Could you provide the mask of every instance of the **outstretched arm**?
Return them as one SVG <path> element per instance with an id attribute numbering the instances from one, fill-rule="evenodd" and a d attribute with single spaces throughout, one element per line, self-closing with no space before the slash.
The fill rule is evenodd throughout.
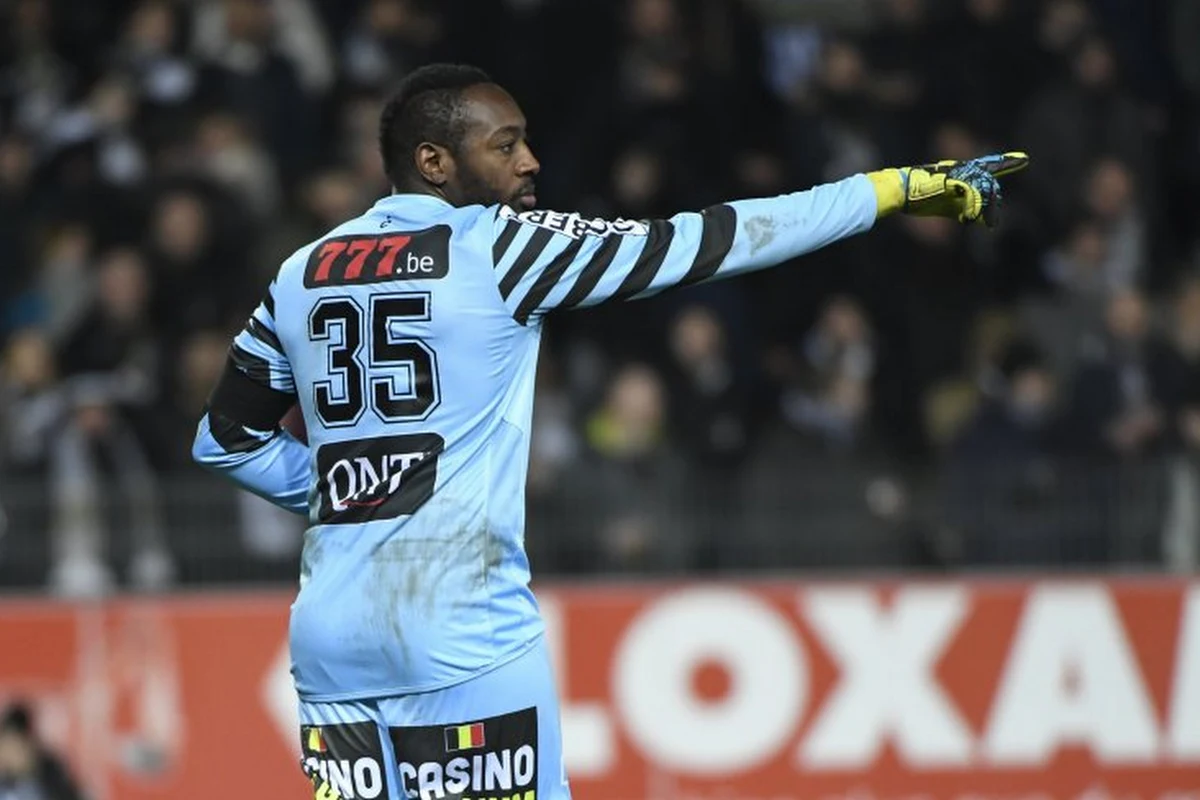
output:
<path id="1" fill-rule="evenodd" d="M 994 225 L 1000 202 L 999 178 L 1023 169 L 1030 161 L 1025 153 L 1008 152 L 963 162 L 949 161 L 877 171 L 777 197 L 731 201 L 696 212 L 650 221 L 583 219 L 580 215 L 549 211 L 516 212 L 499 206 L 493 225 L 493 261 L 501 295 L 516 320 L 522 324 L 550 310 L 649 296 L 663 289 L 733 276 L 784 262 L 870 228 L 877 218 L 896 212 L 954 218 L 963 223 L 983 221 Z"/>
<path id="2" fill-rule="evenodd" d="M 517 321 L 524 324 L 532 317 L 552 309 L 594 305 L 601 302 L 646 297 L 668 288 L 728 277 L 771 266 L 871 228 L 879 209 L 873 184 L 865 175 L 778 197 L 740 200 L 652 221 L 586 219 L 574 214 L 542 210 L 517 213 L 503 206 L 497 210 L 494 227 L 493 261 L 501 294 Z"/>
<path id="3" fill-rule="evenodd" d="M 296 395 L 290 365 L 275 331 L 273 294 L 268 290 L 267 296 L 232 343 L 224 373 L 213 393 L 198 427 L 192 450 L 193 458 L 204 467 L 225 475 L 242 487 L 286 509 L 303 514 L 308 512 L 308 494 L 311 481 L 310 452 L 307 446 L 279 427 L 279 422 L 296 401 Z"/>

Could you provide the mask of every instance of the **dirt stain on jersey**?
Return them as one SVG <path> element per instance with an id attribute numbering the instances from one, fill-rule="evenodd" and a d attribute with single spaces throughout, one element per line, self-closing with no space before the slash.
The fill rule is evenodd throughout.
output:
<path id="1" fill-rule="evenodd" d="M 401 537 L 385 542 L 370 555 L 370 574 L 368 581 L 373 608 L 372 627 L 399 644 L 404 661 L 411 663 L 414 655 L 405 635 L 405 624 L 426 625 L 449 612 L 449 608 L 469 599 L 486 581 L 488 543 L 491 539 L 486 528 L 461 527 L 448 537 L 432 539 L 409 539 Z"/>
<path id="2" fill-rule="evenodd" d="M 771 217 L 764 215 L 753 215 L 746 219 L 743 225 L 743 229 L 750 241 L 750 254 L 754 255 L 761 249 L 772 243 L 776 237 L 776 221 Z"/>
<path id="3" fill-rule="evenodd" d="M 486 587 L 490 574 L 501 566 L 504 561 L 506 549 L 505 541 L 488 530 L 484 546 L 482 568 L 479 574 L 479 582 L 480 587 Z"/>
<path id="4" fill-rule="evenodd" d="M 315 568 L 320 565 L 324 554 L 325 540 L 313 527 L 305 531 L 301 556 L 300 573 L 300 582 L 305 582 L 312 574 Z"/>

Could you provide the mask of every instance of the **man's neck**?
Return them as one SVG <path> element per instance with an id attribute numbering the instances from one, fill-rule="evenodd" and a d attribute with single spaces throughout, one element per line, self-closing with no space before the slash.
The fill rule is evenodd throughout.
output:
<path id="1" fill-rule="evenodd" d="M 448 203 L 453 204 L 447 196 L 442 188 L 423 181 L 407 181 L 392 187 L 392 194 L 410 194 L 429 195 L 440 199 Z"/>

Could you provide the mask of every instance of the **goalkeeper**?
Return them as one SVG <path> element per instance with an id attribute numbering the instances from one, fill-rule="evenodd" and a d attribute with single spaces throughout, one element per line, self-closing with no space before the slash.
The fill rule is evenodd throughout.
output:
<path id="1" fill-rule="evenodd" d="M 570 797 L 562 764 L 557 697 L 524 547 L 524 492 L 540 332 L 546 312 L 645 297 L 663 290 L 767 268 L 871 228 L 877 218 L 894 213 L 944 216 L 966 223 L 995 223 L 1001 200 L 1000 177 L 1026 165 L 1023 153 L 888 169 L 777 197 L 733 201 L 655 221 L 606 220 L 535 209 L 538 163 L 527 142 L 525 117 L 512 97 L 478 68 L 433 64 L 411 72 L 383 109 L 380 132 L 383 161 L 394 192 L 286 259 L 263 301 L 230 347 L 229 361 L 199 426 L 193 452 L 199 462 L 285 508 L 308 515 L 299 593 L 292 607 L 289 644 L 300 708 L 303 763 L 318 798 L 470 798 L 501 796 L 558 800 Z M 278 421 L 299 402 L 308 442 L 281 429 Z"/>

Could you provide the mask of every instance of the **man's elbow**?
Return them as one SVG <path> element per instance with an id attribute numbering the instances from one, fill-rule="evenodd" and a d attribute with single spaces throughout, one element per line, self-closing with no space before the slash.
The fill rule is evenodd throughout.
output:
<path id="1" fill-rule="evenodd" d="M 191 459 L 197 464 L 203 466 L 207 466 L 209 462 L 209 455 L 206 451 L 205 445 L 201 442 L 201 435 L 198 433 L 191 446 Z"/>
<path id="2" fill-rule="evenodd" d="M 205 414 L 198 423 L 191 449 L 191 456 L 193 461 L 203 467 L 210 469 L 215 468 L 226 454 L 223 449 L 211 434 L 209 415 Z"/>

